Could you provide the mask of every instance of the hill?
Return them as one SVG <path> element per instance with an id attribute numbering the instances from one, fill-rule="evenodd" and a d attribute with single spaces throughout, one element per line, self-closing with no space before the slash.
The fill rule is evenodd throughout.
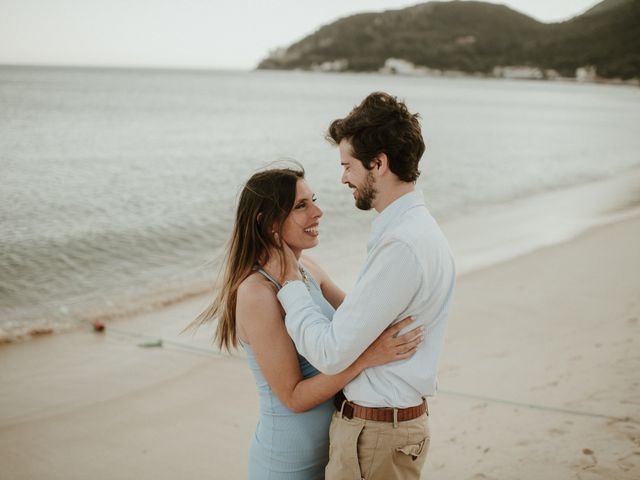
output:
<path id="1" fill-rule="evenodd" d="M 573 76 L 577 68 L 584 65 L 596 65 L 599 76 L 606 78 L 624 78 L 640 77 L 640 0 L 605 0 L 580 16 L 561 23 L 543 23 L 502 5 L 471 1 L 430 2 L 398 10 L 359 14 L 337 20 L 286 48 L 274 52 L 257 66 L 261 69 L 312 69 L 324 64 L 335 70 L 362 71 L 376 71 L 382 68 L 388 58 L 399 58 L 420 66 L 442 70 L 456 70 L 468 73 L 490 73 L 495 66 L 518 65 L 557 70 L 562 76 Z"/>

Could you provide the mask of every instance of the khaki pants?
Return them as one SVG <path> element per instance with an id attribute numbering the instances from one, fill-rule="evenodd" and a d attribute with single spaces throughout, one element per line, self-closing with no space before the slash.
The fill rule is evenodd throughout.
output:
<path id="1" fill-rule="evenodd" d="M 351 419 L 343 418 L 339 412 L 334 412 L 330 428 L 330 459 L 325 471 L 325 480 L 391 480 L 395 479 L 410 480 L 418 480 L 427 455 L 430 439 L 428 416 L 425 414 L 415 419 L 397 423 L 395 429 L 393 423 L 364 420 L 355 417 Z"/>

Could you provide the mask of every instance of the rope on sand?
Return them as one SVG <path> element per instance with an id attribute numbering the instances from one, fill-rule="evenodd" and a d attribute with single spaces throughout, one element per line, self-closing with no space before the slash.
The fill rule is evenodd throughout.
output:
<path id="1" fill-rule="evenodd" d="M 602 414 L 555 407 L 527 403 L 482 396 L 447 390 L 438 389 L 438 393 L 446 395 L 454 396 L 503 404 L 540 410 L 551 411 L 560 413 L 606 419 L 620 421 L 629 421 L 631 417 L 620 417 Z"/>
<path id="2" fill-rule="evenodd" d="M 629 421 L 631 417 L 620 417 L 596 413 L 528 403 L 483 396 L 448 390 L 438 389 L 438 393 L 446 395 L 514 406 L 560 413 L 619 421 Z M 161 346 L 165 344 L 180 348 L 195 353 L 235 359 L 239 358 L 227 354 L 212 348 L 206 348 L 194 346 L 189 344 L 152 336 L 140 333 L 127 331 L 113 328 L 110 326 L 104 333 L 112 333 L 118 335 L 141 339 L 151 343 L 142 346 Z"/>
<path id="3" fill-rule="evenodd" d="M 140 344 L 140 346 L 157 346 L 159 347 L 165 344 L 180 348 L 195 353 L 210 355 L 221 357 L 234 358 L 218 350 L 211 348 L 198 347 L 190 344 L 176 341 L 154 336 L 147 335 L 142 333 L 133 332 L 117 329 L 110 326 L 105 331 L 105 333 L 120 335 L 144 340 L 148 344 Z"/>

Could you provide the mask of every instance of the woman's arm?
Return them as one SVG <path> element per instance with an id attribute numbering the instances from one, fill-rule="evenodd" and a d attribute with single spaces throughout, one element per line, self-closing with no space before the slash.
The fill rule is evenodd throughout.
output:
<path id="1" fill-rule="evenodd" d="M 256 280 L 248 279 L 239 287 L 236 314 L 236 322 L 241 326 L 246 342 L 250 344 L 262 372 L 274 393 L 293 412 L 301 412 L 311 409 L 332 397 L 363 370 L 372 366 L 399 360 L 412 356 L 421 341 L 418 331 L 413 331 L 396 338 L 395 334 L 409 322 L 405 320 L 395 325 L 386 331 L 347 369 L 336 375 L 326 375 L 320 374 L 304 380 L 300 370 L 296 350 L 286 330 L 282 317 L 282 311 L 272 287 Z"/>

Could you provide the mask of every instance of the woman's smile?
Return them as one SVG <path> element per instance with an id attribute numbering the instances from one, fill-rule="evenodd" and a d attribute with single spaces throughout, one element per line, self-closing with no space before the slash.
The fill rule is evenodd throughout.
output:
<path id="1" fill-rule="evenodd" d="M 315 237 L 317 237 L 319 234 L 319 223 L 317 223 L 313 225 L 304 229 L 304 232 L 309 235 Z"/>

